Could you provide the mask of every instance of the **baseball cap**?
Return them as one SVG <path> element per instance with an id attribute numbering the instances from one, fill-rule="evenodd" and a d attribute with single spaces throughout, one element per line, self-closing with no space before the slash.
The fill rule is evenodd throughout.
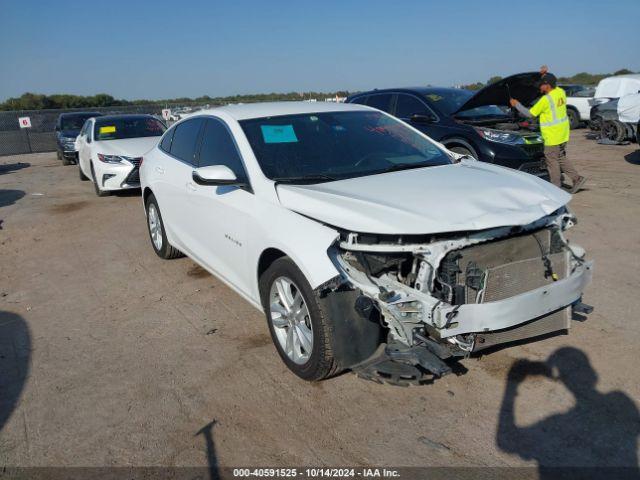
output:
<path id="1" fill-rule="evenodd" d="M 552 87 L 556 87 L 557 83 L 557 79 L 554 74 L 548 73 L 543 74 L 538 82 L 538 86 L 540 86 L 544 84 L 548 84 L 552 86 Z"/>

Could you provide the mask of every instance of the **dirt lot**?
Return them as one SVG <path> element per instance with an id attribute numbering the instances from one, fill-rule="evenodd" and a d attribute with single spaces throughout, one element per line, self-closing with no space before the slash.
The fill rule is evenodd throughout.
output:
<path id="1" fill-rule="evenodd" d="M 584 300 L 597 308 L 587 321 L 574 320 L 571 333 L 465 360 L 466 374 L 448 376 L 431 385 L 404 388 L 373 384 L 348 373 L 317 384 L 303 383 L 287 371 L 272 345 L 263 315 L 187 258 L 162 262 L 151 249 L 138 193 L 97 198 L 90 183 L 79 181 L 77 166 L 63 167 L 53 153 L 0 157 L 0 465 L 41 466 L 66 465 L 207 465 L 214 455 L 220 465 L 424 465 L 497 466 L 520 465 L 637 465 L 640 392 L 639 354 L 640 342 L 640 153 L 636 144 L 620 147 L 598 145 L 576 132 L 568 153 L 591 180 L 571 203 L 580 221 L 568 236 L 585 247 L 597 266 Z M 507 375 L 516 360 L 546 361 L 561 365 L 558 380 L 537 375 L 535 366 Z M 208 451 L 204 435 L 211 432 L 215 451 Z"/>

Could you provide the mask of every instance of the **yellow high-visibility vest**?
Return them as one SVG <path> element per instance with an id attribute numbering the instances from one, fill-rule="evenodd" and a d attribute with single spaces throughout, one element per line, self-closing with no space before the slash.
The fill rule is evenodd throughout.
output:
<path id="1" fill-rule="evenodd" d="M 535 117 L 539 117 L 540 127 L 542 137 L 546 146 L 553 146 L 568 142 L 570 133 L 570 123 L 567 115 L 566 102 L 566 94 L 563 89 L 556 87 L 547 94 L 541 97 L 529 111 Z"/>

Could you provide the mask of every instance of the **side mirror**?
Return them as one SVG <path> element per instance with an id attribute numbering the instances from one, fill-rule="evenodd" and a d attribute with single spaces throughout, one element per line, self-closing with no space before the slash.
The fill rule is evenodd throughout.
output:
<path id="1" fill-rule="evenodd" d="M 214 165 L 210 166 L 202 167 L 193 170 L 192 174 L 192 178 L 194 182 L 200 185 L 211 186 L 242 186 L 245 184 L 239 181 L 233 171 L 228 167 L 224 165 Z"/>
<path id="2" fill-rule="evenodd" d="M 417 123 L 431 123 L 435 121 L 436 119 L 433 115 L 429 114 L 412 114 L 410 118 L 411 121 Z"/>

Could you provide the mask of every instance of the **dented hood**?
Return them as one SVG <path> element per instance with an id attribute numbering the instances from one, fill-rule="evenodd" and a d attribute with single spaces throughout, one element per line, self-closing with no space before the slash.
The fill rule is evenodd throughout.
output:
<path id="1" fill-rule="evenodd" d="M 504 78 L 485 87 L 479 90 L 462 105 L 454 114 L 466 110 L 489 105 L 496 105 L 509 106 L 509 99 L 512 98 L 518 99 L 523 105 L 530 105 L 540 94 L 537 84 L 541 77 L 539 72 L 529 72 L 525 73 L 521 73 Z"/>
<path id="2" fill-rule="evenodd" d="M 355 232 L 386 234 L 424 234 L 476 230 L 505 226 L 526 225 L 553 212 L 567 203 L 571 197 L 568 193 L 532 175 L 474 161 L 465 160 L 457 164 L 408 170 L 311 185 L 277 185 L 277 191 L 281 204 L 289 209 L 332 226 Z"/>

